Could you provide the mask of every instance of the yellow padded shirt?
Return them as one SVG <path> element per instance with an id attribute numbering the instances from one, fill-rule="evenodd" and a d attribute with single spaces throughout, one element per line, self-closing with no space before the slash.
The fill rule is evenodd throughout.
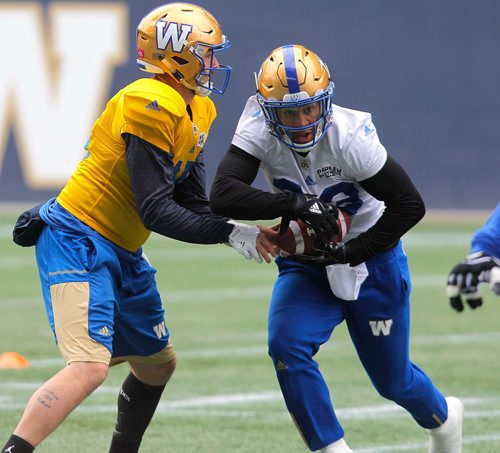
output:
<path id="1" fill-rule="evenodd" d="M 123 133 L 133 134 L 160 148 L 172 156 L 176 181 L 184 179 L 203 147 L 216 114 L 215 106 L 209 98 L 196 96 L 190 104 L 193 120 L 189 118 L 184 100 L 178 92 L 163 82 L 152 78 L 137 80 L 119 91 L 108 103 L 105 109 L 93 126 L 90 138 L 86 147 L 88 154 L 80 163 L 67 184 L 58 196 L 57 201 L 74 216 L 120 247 L 133 252 L 143 245 L 151 233 L 144 226 L 139 216 L 131 186 L 125 154 L 125 143 L 122 137 Z"/>

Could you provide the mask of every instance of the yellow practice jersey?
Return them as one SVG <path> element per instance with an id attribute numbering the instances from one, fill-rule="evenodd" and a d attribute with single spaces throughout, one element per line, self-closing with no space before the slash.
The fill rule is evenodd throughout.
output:
<path id="1" fill-rule="evenodd" d="M 150 233 L 144 226 L 139 215 L 132 190 L 126 161 L 125 146 L 122 134 L 129 133 L 141 138 L 171 154 L 174 165 L 176 181 L 184 179 L 189 173 L 207 138 L 210 126 L 216 116 L 216 110 L 212 101 L 207 97 L 195 96 L 190 105 L 193 120 L 188 115 L 185 102 L 179 93 L 163 82 L 152 78 L 137 80 L 119 91 L 108 103 L 104 111 L 94 125 L 87 146 L 88 155 L 81 161 L 71 178 L 56 200 L 73 215 L 108 239 L 126 250 L 135 251 L 146 241 Z"/>

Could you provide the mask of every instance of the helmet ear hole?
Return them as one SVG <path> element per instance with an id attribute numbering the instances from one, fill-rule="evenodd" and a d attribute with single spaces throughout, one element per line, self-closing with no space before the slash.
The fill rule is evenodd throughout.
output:
<path id="1" fill-rule="evenodd" d="M 182 58 L 177 56 L 173 56 L 172 58 L 177 64 L 182 65 L 188 64 L 188 61 Z"/>

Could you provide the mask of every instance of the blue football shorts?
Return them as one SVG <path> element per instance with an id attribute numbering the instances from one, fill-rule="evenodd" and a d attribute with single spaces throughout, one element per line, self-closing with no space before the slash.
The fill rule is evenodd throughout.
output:
<path id="1" fill-rule="evenodd" d="M 111 365 L 125 361 L 141 363 L 160 363 L 169 361 L 174 353 L 169 341 L 169 332 L 164 319 L 164 311 L 155 280 L 156 271 L 150 264 L 141 249 L 134 254 L 115 245 L 101 236 L 46 226 L 37 242 L 36 255 L 43 296 L 49 322 L 62 355 L 67 363 L 78 361 L 103 362 Z"/>

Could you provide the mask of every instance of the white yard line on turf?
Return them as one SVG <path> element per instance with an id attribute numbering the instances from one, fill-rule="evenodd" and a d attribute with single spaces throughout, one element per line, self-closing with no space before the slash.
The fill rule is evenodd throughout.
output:
<path id="1" fill-rule="evenodd" d="M 180 409 L 202 409 L 257 403 L 281 401 L 282 397 L 280 391 L 265 391 L 261 392 L 251 392 L 202 396 L 191 398 L 160 402 L 158 408 L 161 413 Z M 335 409 L 341 419 L 367 419 L 375 417 L 396 418 L 407 416 L 406 411 L 392 402 L 374 405 Z M 500 401 L 500 395 L 491 395 L 483 397 L 461 397 L 466 409 L 466 418 L 500 417 L 500 409 L 484 409 L 484 405 L 498 405 Z M 39 387 L 42 383 L 32 382 L 1 382 L 0 391 L 9 390 L 8 394 L 0 394 L 0 408 L 6 409 L 19 406 L 18 397 L 12 394 L 12 390 L 23 390 L 32 391 Z M 81 408 L 87 410 L 115 411 L 115 404 L 97 404 L 87 401 Z M 105 385 L 96 390 L 95 395 L 113 394 L 117 393 L 117 387 Z"/>
<path id="2" fill-rule="evenodd" d="M 375 453 L 398 452 L 416 451 L 420 452 L 425 450 L 429 447 L 427 442 L 420 442 L 417 443 L 389 445 L 367 448 L 358 448 L 354 451 L 357 453 Z M 477 444 L 487 442 L 493 442 L 500 441 L 500 433 L 490 433 L 490 434 L 470 436 L 463 436 L 463 444 Z"/>
<path id="3" fill-rule="evenodd" d="M 169 401 L 162 401 L 158 406 L 157 415 L 170 416 L 235 417 L 262 417 L 261 409 L 249 408 L 249 410 L 232 410 L 228 407 L 249 404 L 275 402 L 281 401 L 282 397 L 280 391 L 266 391 L 268 392 L 216 395 Z M 408 417 L 407 413 L 401 408 L 393 404 L 384 404 L 361 407 L 341 408 L 336 410 L 339 418 L 344 419 L 368 420 L 375 418 L 383 420 Z M 490 397 L 461 397 L 467 409 L 465 415 L 466 419 L 481 418 L 500 418 L 500 410 L 474 410 L 470 408 L 489 404 L 497 404 L 500 400 L 500 395 Z M 355 449 L 356 453 L 375 453 L 398 452 L 421 451 L 427 447 L 427 442 L 383 445 Z M 116 404 L 94 404 L 88 400 L 76 410 L 79 414 L 116 413 Z M 464 436 L 463 444 L 476 444 L 500 441 L 500 431 L 486 434 L 469 436 Z M 16 401 L 16 397 L 9 395 L 0 396 L 0 410 L 20 410 L 24 408 L 25 402 Z M 37 387 L 37 383 L 25 383 L 5 382 L 0 384 L 0 389 L 21 389 L 32 390 Z M 283 411 L 269 411 L 267 406 L 265 413 L 265 417 L 275 417 L 284 418 L 288 415 Z M 97 392 L 115 394 L 118 389 L 103 385 Z"/>
<path id="4" fill-rule="evenodd" d="M 167 290 L 161 291 L 164 305 L 167 307 L 172 304 L 182 303 L 205 304 L 209 302 L 225 302 L 233 300 L 250 299 L 261 298 L 266 300 L 270 299 L 272 291 L 272 283 L 267 285 L 246 287 L 202 288 L 195 290 L 189 289 L 185 290 L 179 289 Z M 444 291 L 446 279 L 446 275 L 442 274 L 416 274 L 412 279 L 413 286 L 418 289 L 431 288 L 440 288 Z M 3 308 L 18 308 L 19 305 L 26 306 L 38 306 L 43 307 L 42 295 L 38 293 L 32 298 L 15 298 L 15 297 L 0 299 L 0 306 Z M 12 269 L 17 267 L 14 265 L 9 265 L 5 264 L 4 268 Z M 38 278 L 36 273 L 29 278 Z M 0 261 L 0 270 L 3 267 Z"/>
<path id="5" fill-rule="evenodd" d="M 178 356 L 183 359 L 218 358 L 251 357 L 262 355 L 264 357 L 267 353 L 265 344 L 266 332 L 259 332 L 255 334 L 262 339 L 262 345 L 256 345 L 226 348 L 213 348 L 183 351 L 177 351 Z M 453 344 L 457 345 L 466 344 L 481 344 L 495 342 L 500 342 L 500 332 L 485 332 L 481 333 L 461 334 L 446 335 L 414 336 L 411 339 L 411 344 L 418 345 Z M 51 357 L 49 358 L 29 359 L 30 367 L 35 368 L 43 368 L 63 365 L 63 358 Z M 331 343 L 327 343 L 323 348 L 338 347 L 342 347 L 350 344 L 350 340 L 337 340 L 333 339 Z M 5 383 L 0 383 L 0 388 L 4 387 Z M 239 340 L 235 337 L 235 341 Z"/>

